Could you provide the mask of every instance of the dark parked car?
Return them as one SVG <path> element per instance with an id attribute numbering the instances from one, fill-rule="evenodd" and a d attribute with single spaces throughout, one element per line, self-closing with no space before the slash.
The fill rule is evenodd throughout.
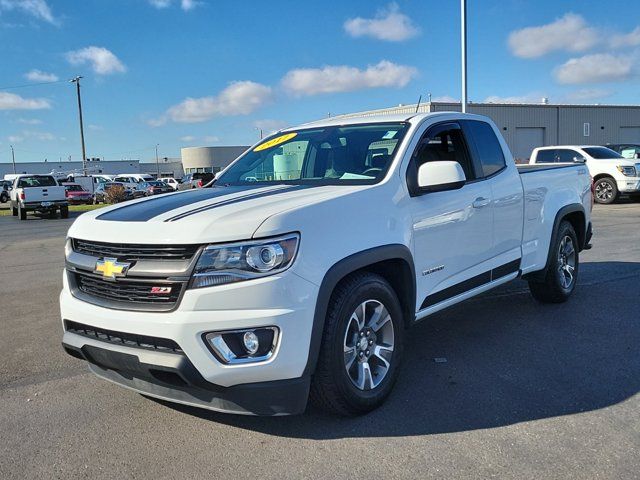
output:
<path id="1" fill-rule="evenodd" d="M 170 186 L 162 181 L 148 181 L 150 182 L 145 182 L 140 185 L 140 189 L 145 192 L 146 197 L 147 196 L 173 192 L 175 190 Z"/>
<path id="2" fill-rule="evenodd" d="M 1 203 L 5 203 L 9 201 L 9 191 L 11 190 L 12 186 L 12 182 L 9 180 L 1 180 L 0 183 L 0 201 Z"/>
<path id="3" fill-rule="evenodd" d="M 118 182 L 107 182 L 101 183 L 96 187 L 94 194 L 94 204 L 107 203 L 106 195 L 110 189 L 118 186 L 124 189 L 124 197 L 123 201 L 130 200 L 135 198 L 133 191 L 122 183 Z"/>
<path id="4" fill-rule="evenodd" d="M 186 190 L 195 188 L 199 188 L 205 185 L 215 178 L 215 173 L 196 172 L 198 173 L 190 173 L 183 176 L 180 182 L 178 189 L 181 190 Z"/>
<path id="5" fill-rule="evenodd" d="M 607 144 L 606 147 L 611 149 L 621 154 L 624 158 L 631 159 L 636 159 L 640 158 L 640 144 L 624 143 L 626 144 Z"/>

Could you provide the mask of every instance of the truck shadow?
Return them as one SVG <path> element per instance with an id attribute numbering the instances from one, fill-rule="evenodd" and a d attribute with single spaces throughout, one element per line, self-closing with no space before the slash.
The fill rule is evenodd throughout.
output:
<path id="1" fill-rule="evenodd" d="M 404 361 L 399 379 L 392 394 L 380 409 L 359 418 L 337 418 L 309 408 L 305 415 L 294 417 L 247 417 L 222 414 L 184 406 L 165 404 L 178 411 L 205 419 L 266 434 L 294 438 L 317 439 L 424 435 L 484 429 L 596 410 L 616 404 L 635 395 L 640 389 L 640 306 L 640 263 L 624 262 L 582 263 L 581 283 L 573 298 L 562 305 L 539 305 L 530 296 L 525 282 L 517 282 L 437 314 L 409 331 L 406 337 Z M 435 362 L 433 358 L 445 358 L 446 362 Z"/>

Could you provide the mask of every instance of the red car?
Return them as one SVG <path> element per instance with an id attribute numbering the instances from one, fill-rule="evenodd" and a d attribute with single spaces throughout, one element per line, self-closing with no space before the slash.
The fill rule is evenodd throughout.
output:
<path id="1" fill-rule="evenodd" d="M 93 204 L 93 195 L 89 191 L 85 190 L 83 186 L 79 184 L 66 183 L 62 185 L 65 187 L 65 195 L 69 204 Z"/>

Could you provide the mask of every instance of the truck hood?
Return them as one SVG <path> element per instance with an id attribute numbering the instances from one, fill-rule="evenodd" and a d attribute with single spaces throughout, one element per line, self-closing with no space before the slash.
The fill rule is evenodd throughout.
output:
<path id="1" fill-rule="evenodd" d="M 263 222 L 271 216 L 283 211 L 320 202 L 327 199 L 349 194 L 364 187 L 354 186 L 271 185 L 267 186 L 213 187 L 173 193 L 131 201 L 85 213 L 78 218 L 70 228 L 68 236 L 88 240 L 121 243 L 164 244 L 197 244 L 223 242 L 249 239 Z"/>

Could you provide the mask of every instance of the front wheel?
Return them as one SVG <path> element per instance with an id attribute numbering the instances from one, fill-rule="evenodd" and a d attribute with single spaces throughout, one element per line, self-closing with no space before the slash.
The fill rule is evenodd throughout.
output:
<path id="1" fill-rule="evenodd" d="M 401 357 L 404 325 L 400 303 L 394 291 L 385 279 L 375 274 L 363 272 L 350 276 L 338 285 L 332 295 L 328 308 L 318 364 L 312 381 L 310 397 L 314 404 L 332 413 L 343 415 L 355 415 L 369 412 L 382 404 L 391 391 L 396 380 Z"/>
<path id="2" fill-rule="evenodd" d="M 532 296 L 537 300 L 543 303 L 561 303 L 566 301 L 574 291 L 577 282 L 579 267 L 579 257 L 577 236 L 573 227 L 568 221 L 562 221 L 559 227 L 554 244 L 550 250 L 551 260 L 543 282 L 529 281 L 529 286 Z"/>
<path id="3" fill-rule="evenodd" d="M 605 177 L 600 179 L 595 182 L 595 197 L 594 199 L 596 203 L 605 204 L 610 204 L 616 201 L 619 195 L 616 181 L 610 177 Z"/>

